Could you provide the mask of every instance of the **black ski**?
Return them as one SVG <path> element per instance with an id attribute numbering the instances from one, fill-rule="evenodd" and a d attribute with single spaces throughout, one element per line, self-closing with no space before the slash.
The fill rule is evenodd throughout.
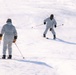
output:
<path id="1" fill-rule="evenodd" d="M 53 38 L 46 37 L 46 39 L 53 40 L 57 40 L 55 39 L 51 39 Z"/>
<path id="2" fill-rule="evenodd" d="M 47 37 L 46 37 L 46 39 L 51 39 Z"/>

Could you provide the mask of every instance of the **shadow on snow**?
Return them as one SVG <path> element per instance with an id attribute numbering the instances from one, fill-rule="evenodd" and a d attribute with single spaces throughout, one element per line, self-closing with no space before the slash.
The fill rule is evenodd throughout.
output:
<path id="1" fill-rule="evenodd" d="M 76 43 L 63 40 L 59 38 L 58 38 L 55 40 L 53 41 L 56 41 L 68 44 L 76 45 Z M 49 40 L 53 40 L 54 39 L 49 38 Z"/>
<path id="2" fill-rule="evenodd" d="M 67 41 L 57 38 L 57 40 L 55 41 L 63 42 L 67 44 L 69 44 L 76 45 L 76 43 Z"/>
<path id="3" fill-rule="evenodd" d="M 25 60 L 18 60 L 16 61 L 24 62 L 33 63 L 34 64 L 46 66 L 50 68 L 54 68 L 44 62 L 37 61 Z"/>

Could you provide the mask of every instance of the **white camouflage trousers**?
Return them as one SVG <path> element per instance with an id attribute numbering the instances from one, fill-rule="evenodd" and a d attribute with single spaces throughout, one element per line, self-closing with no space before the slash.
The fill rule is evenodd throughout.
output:
<path id="1" fill-rule="evenodd" d="M 6 51 L 8 48 L 8 54 L 11 55 L 12 55 L 12 42 L 6 41 L 4 41 L 3 46 L 3 55 L 6 55 Z"/>
<path id="2" fill-rule="evenodd" d="M 47 31 L 51 28 L 46 27 L 46 28 L 44 32 L 45 36 L 47 33 Z M 56 34 L 53 28 L 52 27 L 51 31 L 53 35 L 57 35 Z"/>

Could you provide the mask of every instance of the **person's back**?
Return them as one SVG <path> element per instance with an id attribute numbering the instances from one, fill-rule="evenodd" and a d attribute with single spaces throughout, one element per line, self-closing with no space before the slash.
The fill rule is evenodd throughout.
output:
<path id="1" fill-rule="evenodd" d="M 14 26 L 11 24 L 9 25 L 8 23 L 4 25 L 5 32 L 4 30 L 5 34 L 10 35 L 12 35 L 14 30 Z"/>
<path id="2" fill-rule="evenodd" d="M 6 39 L 7 41 L 13 41 L 13 37 L 17 35 L 17 33 L 15 27 L 12 25 L 12 23 L 8 23 L 4 25 L 2 30 L 1 33 L 4 34 L 4 39 Z M 9 39 L 9 40 L 8 40 Z"/>

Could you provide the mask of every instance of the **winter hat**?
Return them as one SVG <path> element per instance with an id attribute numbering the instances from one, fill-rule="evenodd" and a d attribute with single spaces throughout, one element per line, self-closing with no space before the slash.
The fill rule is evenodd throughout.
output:
<path id="1" fill-rule="evenodd" d="M 51 13 L 50 17 L 54 17 L 53 13 L 52 15 Z"/>
<path id="2" fill-rule="evenodd" d="M 54 17 L 54 15 L 52 13 L 50 16 L 51 21 Z"/>
<path id="3" fill-rule="evenodd" d="M 6 23 L 10 22 L 11 24 L 12 22 L 12 20 L 11 19 L 7 19 Z"/>

